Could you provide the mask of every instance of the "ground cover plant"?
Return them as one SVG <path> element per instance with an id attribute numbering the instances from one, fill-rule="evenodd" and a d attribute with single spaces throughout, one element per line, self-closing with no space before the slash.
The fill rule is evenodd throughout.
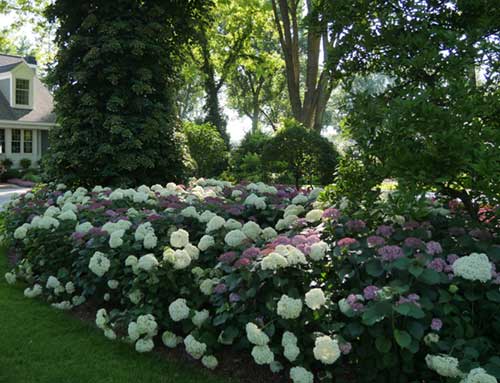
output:
<path id="1" fill-rule="evenodd" d="M 272 186 L 261 183 L 240 184 L 200 179 L 188 185 L 142 186 L 136 189 L 80 188 L 68 191 L 63 184 L 42 187 L 12 201 L 5 215 L 4 241 L 16 266 L 4 276 L 10 284 L 21 278 L 31 285 L 24 291 L 27 298 L 42 297 L 57 309 L 68 310 L 83 304 L 96 308 L 95 323 L 110 340 L 124 339 L 141 354 L 160 347 L 181 348 L 208 368 L 216 370 L 222 350 L 228 347 L 251 355 L 255 362 L 291 379 L 294 383 L 329 382 L 495 382 L 500 375 L 500 359 L 497 352 L 500 341 L 500 277 L 496 272 L 500 259 L 500 242 L 495 209 L 485 206 L 481 220 L 470 219 L 458 201 L 420 200 L 419 214 L 395 214 L 397 209 L 375 204 L 372 210 L 360 210 L 345 200 L 327 203 L 316 200 L 321 189 L 301 190 L 281 185 Z"/>

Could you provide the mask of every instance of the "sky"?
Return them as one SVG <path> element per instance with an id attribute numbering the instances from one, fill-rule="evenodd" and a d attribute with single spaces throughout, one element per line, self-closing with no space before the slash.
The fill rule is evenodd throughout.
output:
<path id="1" fill-rule="evenodd" d="M 227 130 L 230 136 L 232 143 L 236 144 L 240 142 L 244 136 L 251 128 L 251 121 L 247 116 L 239 117 L 236 111 L 226 106 L 225 98 L 222 93 L 221 100 L 224 113 L 227 117 Z M 26 36 L 30 42 L 30 43 L 35 44 L 36 37 L 32 29 L 29 25 L 25 25 L 17 35 L 20 37 Z M 7 27 L 13 22 L 12 15 L 0 14 L 0 29 Z"/>

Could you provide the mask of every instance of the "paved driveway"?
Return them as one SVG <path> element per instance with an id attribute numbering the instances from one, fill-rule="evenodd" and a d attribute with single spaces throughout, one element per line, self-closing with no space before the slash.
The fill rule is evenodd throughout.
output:
<path id="1" fill-rule="evenodd" d="M 0 183 L 0 211 L 3 207 L 3 205 L 11 199 L 13 195 L 27 193 L 30 189 L 31 188 L 24 187 L 20 187 L 15 185 L 7 184 Z"/>

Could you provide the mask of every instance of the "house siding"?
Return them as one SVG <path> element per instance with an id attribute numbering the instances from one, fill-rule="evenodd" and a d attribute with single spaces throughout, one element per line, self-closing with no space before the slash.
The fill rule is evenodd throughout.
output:
<path id="1" fill-rule="evenodd" d="M 10 104 L 10 92 L 11 94 L 10 87 L 10 79 L 8 78 L 4 79 L 0 79 L 0 90 Z"/>

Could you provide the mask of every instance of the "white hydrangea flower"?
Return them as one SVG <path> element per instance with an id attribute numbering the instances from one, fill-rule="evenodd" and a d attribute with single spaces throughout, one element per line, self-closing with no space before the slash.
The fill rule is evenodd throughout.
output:
<path id="1" fill-rule="evenodd" d="M 23 224 L 23 225 L 17 228 L 16 229 L 14 232 L 14 238 L 20 240 L 24 239 L 26 236 L 28 231 L 31 226 L 30 224 L 26 223 Z"/>
<path id="2" fill-rule="evenodd" d="M 75 221 L 77 220 L 77 216 L 74 211 L 70 210 L 65 210 L 67 211 L 63 211 L 60 215 L 59 213 L 58 219 L 63 221 L 66 220 L 70 220 Z"/>
<path id="3" fill-rule="evenodd" d="M 111 329 L 110 328 L 106 328 L 105 330 L 104 328 L 104 333 L 105 337 L 111 340 L 115 340 L 117 337 L 116 333 Z"/>
<path id="4" fill-rule="evenodd" d="M 24 296 L 28 298 L 34 298 L 38 296 L 42 293 L 42 286 L 38 284 L 35 284 L 34 286 L 30 288 L 26 288 L 24 291 Z"/>
<path id="5" fill-rule="evenodd" d="M 241 196 L 244 193 L 240 190 L 236 189 L 232 191 L 231 196 L 232 198 L 236 198 Z"/>
<path id="6" fill-rule="evenodd" d="M 206 250 L 215 244 L 215 241 L 213 237 L 209 235 L 204 235 L 200 240 L 198 244 L 198 247 L 200 251 L 204 251 Z"/>
<path id="7" fill-rule="evenodd" d="M 73 283 L 74 282 L 68 281 L 65 286 L 65 290 L 68 294 L 72 295 L 75 291 L 75 287 Z"/>
<path id="8" fill-rule="evenodd" d="M 269 366 L 272 373 L 276 374 L 280 372 L 284 368 L 283 366 L 280 362 L 275 360 Z"/>
<path id="9" fill-rule="evenodd" d="M 109 243 L 110 248 L 117 248 L 123 245 L 123 241 L 122 237 L 124 236 L 125 232 L 126 231 L 121 229 L 119 230 L 113 231 L 110 236 Z"/>
<path id="10" fill-rule="evenodd" d="M 241 245 L 247 238 L 247 236 L 240 230 L 235 229 L 237 230 L 232 230 L 226 234 L 224 240 L 227 245 L 231 247 L 236 247 Z"/>
<path id="11" fill-rule="evenodd" d="M 89 222 L 83 222 L 85 223 L 78 224 L 76 225 L 75 230 L 76 232 L 81 233 L 88 233 L 93 227 L 93 225 Z"/>
<path id="12" fill-rule="evenodd" d="M 143 353 L 152 351 L 154 347 L 154 343 L 152 339 L 150 338 L 143 338 L 136 341 L 135 347 L 136 351 L 140 353 Z"/>
<path id="13" fill-rule="evenodd" d="M 159 263 L 157 259 L 154 255 L 155 254 L 147 254 L 142 256 L 141 256 L 138 261 L 137 267 L 147 272 L 149 272 L 157 267 Z"/>
<path id="14" fill-rule="evenodd" d="M 288 266 L 288 262 L 286 258 L 282 255 L 276 252 L 272 252 L 266 256 L 262 259 L 261 266 L 262 270 L 276 270 L 282 268 L 284 268 Z"/>
<path id="15" fill-rule="evenodd" d="M 114 201 L 121 200 L 124 198 L 124 194 L 122 190 L 121 189 L 117 189 L 110 193 L 109 198 L 110 200 Z"/>
<path id="16" fill-rule="evenodd" d="M 262 231 L 261 227 L 256 223 L 252 221 L 249 221 L 243 225 L 243 226 L 242 230 L 245 235 L 253 240 L 256 240 L 260 235 Z"/>
<path id="17" fill-rule="evenodd" d="M 209 318 L 209 311 L 205 309 L 201 311 L 195 311 L 195 314 L 192 319 L 193 324 L 197 327 L 201 327 L 205 321 Z"/>
<path id="18" fill-rule="evenodd" d="M 202 360 L 202 364 L 207 368 L 212 370 L 216 368 L 218 365 L 218 361 L 216 357 L 212 355 L 208 356 L 203 356 Z"/>
<path id="19" fill-rule="evenodd" d="M 173 348 L 175 348 L 181 341 L 182 343 L 182 338 L 178 337 L 174 333 L 169 331 L 165 331 L 162 335 L 162 341 L 166 347 Z"/>
<path id="20" fill-rule="evenodd" d="M 200 290 L 204 295 L 208 296 L 212 295 L 214 286 L 219 282 L 217 279 L 204 279 L 200 284 Z"/>
<path id="21" fill-rule="evenodd" d="M 271 350 L 268 345 L 258 346 L 257 345 L 253 347 L 251 354 L 254 359 L 255 363 L 256 363 L 260 365 L 271 364 L 274 360 L 274 354 Z"/>
<path id="22" fill-rule="evenodd" d="M 242 228 L 242 224 L 238 221 L 232 218 L 231 218 L 227 220 L 224 226 L 225 229 L 230 230 L 235 230 L 240 229 Z"/>
<path id="23" fill-rule="evenodd" d="M 73 306 L 78 306 L 84 303 L 85 303 L 86 299 L 85 297 L 80 295 L 75 295 L 77 296 L 73 296 L 71 301 L 72 301 Z"/>
<path id="24" fill-rule="evenodd" d="M 224 226 L 226 222 L 225 219 L 217 215 L 215 215 L 215 216 L 211 218 L 206 227 L 206 233 L 208 233 L 219 230 L 220 229 Z"/>
<path id="25" fill-rule="evenodd" d="M 319 242 L 312 244 L 310 250 L 309 257 L 315 261 L 318 261 L 324 259 L 326 252 L 328 249 L 328 245 L 327 243 L 323 241 L 319 241 Z"/>
<path id="26" fill-rule="evenodd" d="M 436 343 L 438 342 L 440 338 L 438 334 L 434 333 L 427 333 L 429 334 L 425 335 L 423 339 L 425 344 L 428 346 L 433 345 L 431 344 Z"/>
<path id="27" fill-rule="evenodd" d="M 55 289 L 61 286 L 61 284 L 59 280 L 57 278 L 53 276 L 49 276 L 49 277 L 46 284 L 46 288 L 51 289 Z"/>
<path id="28" fill-rule="evenodd" d="M 129 298 L 131 302 L 137 305 L 141 300 L 143 297 L 143 293 L 139 290 L 137 289 L 128 294 L 128 298 Z"/>
<path id="29" fill-rule="evenodd" d="M 492 266 L 486 254 L 473 253 L 468 256 L 461 257 L 454 262 L 452 266 L 454 274 L 465 279 L 475 281 L 473 280 L 478 280 L 483 283 L 489 281 L 492 277 Z"/>
<path id="30" fill-rule="evenodd" d="M 306 203 L 307 203 L 308 199 L 305 195 L 301 194 L 297 194 L 292 200 L 292 204 L 298 205 L 296 204 L 302 205 Z"/>
<path id="31" fill-rule="evenodd" d="M 308 307 L 313 310 L 317 310 L 318 309 L 326 303 L 326 299 L 323 290 L 319 288 L 314 288 L 310 290 L 305 294 L 305 302 Z"/>
<path id="32" fill-rule="evenodd" d="M 295 247 L 291 245 L 279 245 L 275 248 L 275 252 L 276 252 L 286 257 L 289 266 L 300 264 L 307 264 L 307 260 L 304 254 L 300 250 Z"/>
<path id="33" fill-rule="evenodd" d="M 67 311 L 65 310 L 69 310 L 73 307 L 70 301 L 61 301 L 63 302 L 56 303 L 52 303 L 51 306 L 60 310 Z"/>
<path id="34" fill-rule="evenodd" d="M 266 345 L 270 340 L 267 334 L 261 330 L 258 326 L 251 322 L 249 322 L 246 326 L 246 333 L 248 341 L 253 344 L 263 346 L 261 345 Z"/>
<path id="35" fill-rule="evenodd" d="M 281 317 L 285 319 L 295 319 L 299 317 L 302 310 L 302 299 L 295 299 L 290 297 L 286 295 L 282 295 L 282 296 L 278 302 L 277 307 L 277 314 Z"/>
<path id="36" fill-rule="evenodd" d="M 178 322 L 183 320 L 189 317 L 190 310 L 185 299 L 181 298 L 178 298 L 178 299 L 171 303 L 168 308 L 171 319 L 175 322 Z"/>
<path id="37" fill-rule="evenodd" d="M 108 293 L 105 293 L 103 297 L 104 301 L 110 301 L 111 297 L 112 296 Z"/>
<path id="38" fill-rule="evenodd" d="M 200 222 L 204 223 L 208 223 L 212 218 L 216 216 L 217 215 L 213 212 L 208 210 L 206 210 L 198 218 Z"/>
<path id="39" fill-rule="evenodd" d="M 66 202 L 61 209 L 62 212 L 70 211 L 74 211 L 72 212 L 76 213 L 78 212 L 78 209 L 76 205 L 70 202 Z"/>
<path id="40" fill-rule="evenodd" d="M 127 330 L 128 336 L 131 341 L 134 342 L 140 337 L 140 333 L 136 322 L 133 321 L 129 323 Z"/>
<path id="41" fill-rule="evenodd" d="M 199 257 L 199 249 L 195 246 L 190 243 L 188 243 L 184 248 L 183 250 L 188 253 L 188 254 L 192 260 L 197 260 Z"/>
<path id="42" fill-rule="evenodd" d="M 46 210 L 43 215 L 46 217 L 53 217 L 59 214 L 61 211 L 58 207 L 54 206 L 49 206 Z"/>
<path id="43" fill-rule="evenodd" d="M 459 363 L 458 359 L 447 355 L 434 355 L 428 354 L 425 358 L 426 363 L 429 369 L 433 370 L 440 375 L 444 377 L 448 377 L 453 378 L 460 377 L 462 374 L 458 367 Z"/>
<path id="44" fill-rule="evenodd" d="M 306 221 L 312 223 L 317 222 L 321 220 L 323 214 L 323 210 L 319 209 L 313 209 L 307 213 L 305 217 Z"/>
<path id="45" fill-rule="evenodd" d="M 200 359 L 203 356 L 207 349 L 207 345 L 204 343 L 197 341 L 192 335 L 188 335 L 184 340 L 184 344 L 186 349 L 186 352 L 196 359 Z"/>
<path id="46" fill-rule="evenodd" d="M 50 217 L 44 217 L 36 216 L 32 219 L 31 223 L 31 227 L 35 228 L 44 229 L 58 228 L 60 224 L 60 223 L 56 218 Z"/>
<path id="47" fill-rule="evenodd" d="M 278 234 L 275 229 L 271 227 L 268 227 L 262 230 L 262 236 L 266 241 L 270 241 L 277 237 Z"/>
<path id="48" fill-rule="evenodd" d="M 125 266 L 133 267 L 138 265 L 138 260 L 136 256 L 131 255 L 127 257 L 125 261 Z"/>
<path id="49" fill-rule="evenodd" d="M 101 329 L 105 329 L 109 319 L 106 309 L 102 308 L 97 311 L 96 316 L 95 322 L 97 327 Z"/>
<path id="50" fill-rule="evenodd" d="M 191 206 L 188 206 L 180 212 L 181 215 L 187 218 L 198 218 L 199 216 L 198 212 L 196 211 L 195 207 Z"/>
<path id="51" fill-rule="evenodd" d="M 305 209 L 302 205 L 298 205 L 292 204 L 286 207 L 284 211 L 283 218 L 285 218 L 291 215 L 299 216 L 300 215 L 305 211 Z"/>
<path id="52" fill-rule="evenodd" d="M 138 203 L 144 203 L 148 200 L 149 196 L 147 193 L 143 192 L 136 192 L 133 196 L 133 202 Z"/>
<path id="53" fill-rule="evenodd" d="M 309 371 L 302 367 L 294 367 L 290 369 L 290 378 L 292 379 L 293 383 L 313 383 L 314 381 L 314 375 Z"/>
<path id="54" fill-rule="evenodd" d="M 115 280 L 108 280 L 107 284 L 109 288 L 113 290 L 118 288 L 119 284 L 119 281 Z"/>
<path id="55" fill-rule="evenodd" d="M 489 374 L 482 368 L 474 368 L 476 369 L 472 369 L 464 379 L 462 379 L 460 383 L 498 383 L 497 379 L 493 376 Z"/>
<path id="56" fill-rule="evenodd" d="M 187 245 L 189 244 L 189 234 L 186 230 L 182 229 L 179 229 L 171 233 L 170 238 L 170 243 L 173 248 L 183 248 Z"/>
<path id="57" fill-rule="evenodd" d="M 315 345 L 313 352 L 315 359 L 323 363 L 328 365 L 332 364 L 340 357 L 341 353 L 338 342 L 327 335 L 316 338 Z"/>
<path id="58" fill-rule="evenodd" d="M 281 219 L 279 219 L 275 227 L 277 231 L 280 231 L 286 229 L 290 227 L 296 223 L 298 219 L 298 216 L 294 215 L 289 215 L 285 218 Z"/>
<path id="59" fill-rule="evenodd" d="M 11 272 L 7 272 L 6 274 L 5 272 L 5 279 L 8 284 L 12 285 L 16 283 L 16 274 Z"/>
<path id="60" fill-rule="evenodd" d="M 282 345 L 284 349 L 284 353 L 283 354 L 287 360 L 288 359 L 291 362 L 295 361 L 299 354 L 300 354 L 300 350 L 297 345 L 298 340 L 297 337 L 292 333 L 287 331 L 283 333 L 282 340 Z"/>
<path id="61" fill-rule="evenodd" d="M 143 241 L 143 247 L 146 249 L 152 249 L 156 247 L 157 246 L 157 242 L 158 240 L 154 232 L 150 232 L 146 234 Z"/>
<path id="62" fill-rule="evenodd" d="M 90 258 L 88 268 L 95 274 L 100 277 L 102 277 L 109 269 L 111 264 L 109 259 L 102 253 L 98 251 Z"/>
<path id="63" fill-rule="evenodd" d="M 136 228 L 135 234 L 134 232 L 134 237 L 136 241 L 143 241 L 148 233 L 153 232 L 154 234 L 154 229 L 151 224 L 150 222 L 146 222 L 141 224 Z"/>
<path id="64" fill-rule="evenodd" d="M 136 321 L 137 327 L 137 329 L 141 335 L 145 334 L 150 337 L 151 337 L 157 334 L 157 332 L 158 326 L 154 316 L 151 314 L 147 314 L 143 315 L 139 315 Z"/>

